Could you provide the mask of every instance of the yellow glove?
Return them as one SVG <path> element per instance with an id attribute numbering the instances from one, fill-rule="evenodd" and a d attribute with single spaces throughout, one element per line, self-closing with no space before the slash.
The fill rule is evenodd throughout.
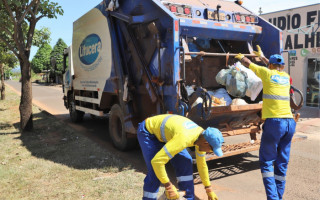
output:
<path id="1" fill-rule="evenodd" d="M 256 56 L 260 58 L 264 57 L 264 55 L 262 51 L 260 46 L 258 45 L 256 45 L 258 51 L 253 51 L 253 52 Z"/>
<path id="2" fill-rule="evenodd" d="M 179 199 L 179 194 L 176 188 L 173 184 L 168 185 L 170 186 L 165 187 L 165 192 L 166 198 L 171 200 L 178 199 Z"/>
<path id="3" fill-rule="evenodd" d="M 206 192 L 208 196 L 208 200 L 218 200 L 218 197 L 217 196 L 213 191 L 211 187 L 207 188 L 206 187 Z"/>
<path id="4" fill-rule="evenodd" d="M 241 61 L 245 56 L 243 54 L 239 53 L 239 54 L 235 56 L 235 58 Z"/>

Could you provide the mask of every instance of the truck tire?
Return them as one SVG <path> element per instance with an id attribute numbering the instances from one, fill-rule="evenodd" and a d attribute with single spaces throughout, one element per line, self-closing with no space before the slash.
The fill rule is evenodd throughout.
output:
<path id="1" fill-rule="evenodd" d="M 136 147 L 137 145 L 137 138 L 129 138 L 127 137 L 127 133 L 125 131 L 124 119 L 124 115 L 121 108 L 118 104 L 114 104 L 111 108 L 109 118 L 109 133 L 112 140 L 114 146 L 118 149 L 122 151 L 124 151 L 132 149 Z"/>
<path id="2" fill-rule="evenodd" d="M 85 113 L 81 111 L 76 110 L 75 107 L 75 101 L 72 96 L 71 94 L 69 97 L 69 112 L 71 121 L 75 123 L 78 123 L 82 121 Z"/>

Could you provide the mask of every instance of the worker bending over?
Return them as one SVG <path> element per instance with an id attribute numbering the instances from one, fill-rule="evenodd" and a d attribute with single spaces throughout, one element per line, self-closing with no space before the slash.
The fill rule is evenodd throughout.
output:
<path id="1" fill-rule="evenodd" d="M 159 187 L 161 182 L 165 187 L 165 192 L 167 199 L 178 199 L 179 195 L 175 186 L 170 181 L 165 169 L 165 165 L 169 160 L 175 169 L 178 183 L 179 189 L 186 192 L 184 198 L 190 200 L 194 199 L 193 164 L 191 155 L 187 151 L 186 147 L 195 147 L 196 161 L 198 170 L 209 200 L 218 200 L 217 196 L 212 190 L 209 178 L 208 169 L 206 162 L 206 152 L 213 152 L 218 156 L 223 156 L 221 146 L 224 140 L 220 131 L 214 128 L 208 128 L 205 130 L 189 119 L 184 116 L 165 114 L 147 118 L 146 120 L 139 124 L 137 136 L 142 150 L 143 156 L 147 166 L 148 172 L 144 180 L 143 195 L 143 200 L 156 200 Z"/>
<path id="2" fill-rule="evenodd" d="M 284 60 L 282 56 L 277 54 L 271 56 L 269 60 L 265 58 L 259 46 L 257 46 L 258 51 L 253 52 L 258 56 L 268 65 L 268 68 L 256 65 L 247 58 L 240 54 L 235 57 L 240 60 L 243 65 L 251 69 L 262 80 L 263 86 L 263 94 L 262 117 L 265 121 L 263 125 L 263 131 L 261 139 L 261 143 L 259 153 L 260 166 L 267 197 L 268 200 L 281 200 L 284 193 L 286 179 L 286 175 L 290 152 L 291 142 L 293 136 L 295 132 L 296 122 L 294 121 L 290 106 L 290 77 L 287 73 L 283 71 L 284 67 Z"/>

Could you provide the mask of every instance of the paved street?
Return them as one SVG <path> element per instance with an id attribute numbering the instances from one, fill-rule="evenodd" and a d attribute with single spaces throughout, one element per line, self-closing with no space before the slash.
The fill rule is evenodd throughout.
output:
<path id="1" fill-rule="evenodd" d="M 35 104 L 42 109 L 45 110 L 51 114 L 56 115 L 64 115 L 68 114 L 68 110 L 64 107 L 62 98 L 63 96 L 61 85 L 59 86 L 46 86 L 41 84 L 33 83 L 32 85 L 33 103 Z M 6 84 L 10 86 L 12 88 L 19 94 L 21 93 L 21 83 L 16 81 L 6 81 Z"/>
<path id="2" fill-rule="evenodd" d="M 296 135 L 307 136 L 307 139 L 293 143 L 287 178 L 286 191 L 284 197 L 285 200 L 320 200 L 320 116 L 319 109 L 306 107 L 299 111 L 302 119 L 298 122 Z M 258 151 L 253 152 L 209 162 L 210 174 L 213 187 L 220 200 L 262 200 L 266 199 L 259 166 L 258 157 Z M 132 163 L 137 170 L 145 172 L 145 168 L 143 159 L 139 150 L 127 152 L 119 152 L 113 148 L 108 139 L 105 122 L 106 119 L 99 118 L 94 120 L 87 116 L 81 125 L 75 125 L 71 123 L 68 117 L 68 111 L 64 108 L 62 98 L 62 87 L 33 84 L 33 93 L 34 103 L 44 110 L 56 116 L 75 128 L 83 132 L 97 142 L 120 157 Z M 206 199 L 206 195 L 201 183 L 196 179 L 196 195 L 198 199 Z M 7 81 L 6 84 L 20 92 L 20 83 L 13 81 Z"/>

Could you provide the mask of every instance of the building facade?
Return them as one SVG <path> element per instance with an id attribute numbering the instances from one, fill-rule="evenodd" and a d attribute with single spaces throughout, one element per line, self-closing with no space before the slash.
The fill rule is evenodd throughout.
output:
<path id="1" fill-rule="evenodd" d="M 315 107 L 319 107 L 319 86 L 320 72 L 319 73 L 320 64 L 320 3 L 311 5 L 285 10 L 264 14 L 260 15 L 265 19 L 283 31 L 282 37 L 283 43 L 283 56 L 286 62 L 285 69 L 293 79 L 293 85 L 304 93 L 304 105 Z"/>

